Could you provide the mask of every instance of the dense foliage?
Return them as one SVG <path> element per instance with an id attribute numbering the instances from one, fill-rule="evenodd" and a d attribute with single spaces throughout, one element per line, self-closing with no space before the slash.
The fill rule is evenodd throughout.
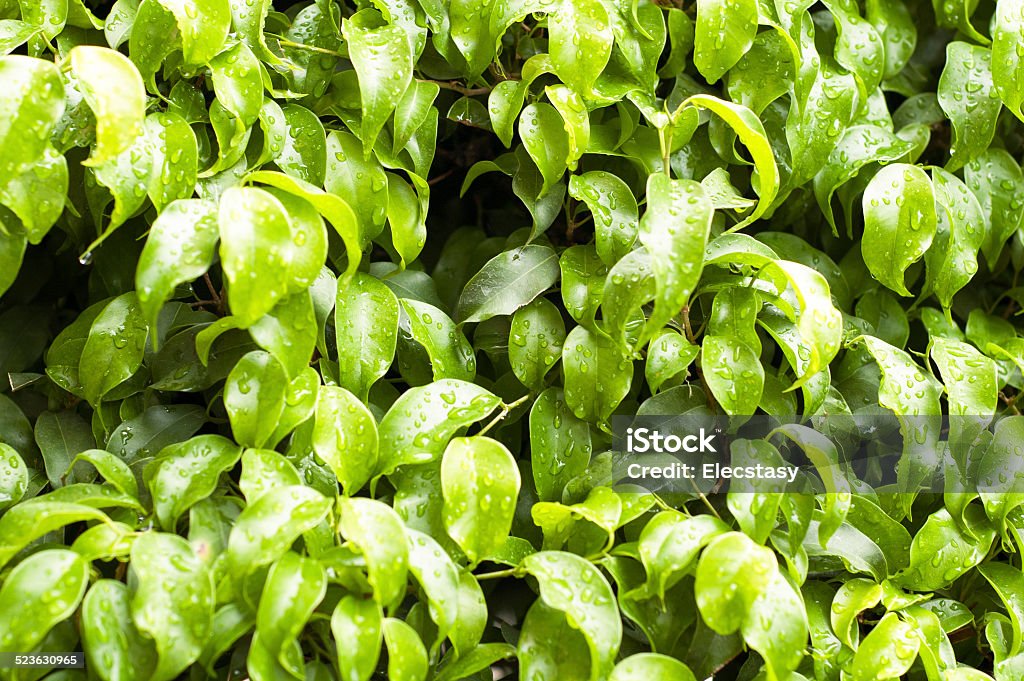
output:
<path id="1" fill-rule="evenodd" d="M 0 652 L 85 651 L 87 670 L 4 669 L 0 678 L 165 681 L 176 678 L 482 680 L 890 679 L 1024 679 L 1024 494 L 912 493 L 939 468 L 1009 479 L 1021 472 L 1024 418 L 1019 415 L 1024 201 L 1024 1 L 821 0 L 377 0 L 276 3 L 264 0 L 0 0 L 0 369 L 6 377 L 0 408 Z M 614 480 L 613 414 L 799 415 L 809 420 L 749 446 L 753 457 L 772 462 L 788 440 L 825 468 L 843 455 L 809 429 L 825 415 L 889 414 L 908 437 L 895 488 L 842 479 L 806 493 L 657 494 Z"/>

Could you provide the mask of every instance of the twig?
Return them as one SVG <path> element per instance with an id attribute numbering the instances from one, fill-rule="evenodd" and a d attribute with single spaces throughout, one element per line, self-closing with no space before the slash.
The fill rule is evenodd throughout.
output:
<path id="1" fill-rule="evenodd" d="M 432 82 L 438 85 L 440 88 L 450 90 L 466 96 L 475 96 L 490 93 L 492 89 L 489 85 L 475 88 L 466 88 L 453 81 L 421 80 L 421 82 Z"/>
<path id="2" fill-rule="evenodd" d="M 453 167 L 441 174 L 431 179 L 427 182 L 429 186 L 434 186 L 439 183 L 446 179 L 455 173 L 456 169 Z"/>
<path id="3" fill-rule="evenodd" d="M 339 58 L 347 58 L 339 52 L 303 43 L 296 42 L 278 37 L 278 43 L 283 46 L 290 47 L 298 49 L 302 49 L 332 56 Z"/>
<path id="4" fill-rule="evenodd" d="M 529 399 L 531 395 L 528 394 L 508 404 L 501 404 L 500 406 L 501 412 L 497 415 L 477 433 L 478 436 L 483 435 L 495 426 L 507 416 L 514 409 Z"/>

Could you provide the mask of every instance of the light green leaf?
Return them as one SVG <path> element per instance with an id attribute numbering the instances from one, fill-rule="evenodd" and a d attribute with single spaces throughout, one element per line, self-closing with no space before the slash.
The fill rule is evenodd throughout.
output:
<path id="1" fill-rule="evenodd" d="M 168 681 L 175 678 L 198 658 L 211 627 L 215 600 L 213 576 L 185 539 L 171 534 L 148 532 L 136 538 L 132 545 L 130 567 L 132 574 L 132 590 L 131 611 L 136 628 L 154 641 L 159 659 L 151 680 Z"/>
<path id="2" fill-rule="evenodd" d="M 337 647 L 339 667 L 342 681 L 368 681 L 376 668 L 383 640 L 382 629 L 383 616 L 380 605 L 375 601 L 349 594 L 340 600 L 335 608 L 331 617 L 331 630 Z"/>
<path id="3" fill-rule="evenodd" d="M 233 578 L 239 579 L 261 567 L 273 562 L 287 551 L 299 536 L 317 526 L 330 513 L 331 501 L 312 488 L 302 485 L 276 487 L 260 497 L 242 511 L 231 530 L 228 542 L 228 561 L 231 566 Z"/>
<path id="4" fill-rule="evenodd" d="M 523 145 L 539 171 L 543 181 L 537 195 L 538 200 L 548 194 L 559 181 L 568 168 L 569 148 L 569 138 L 564 127 L 562 118 L 556 109 L 547 103 L 537 102 L 524 108 L 519 119 L 518 129 Z M 588 3 L 593 0 L 577 0 Z"/>
<path id="5" fill-rule="evenodd" d="M 338 500 L 339 515 L 339 527 L 341 534 L 361 552 L 366 562 L 369 583 L 373 587 L 375 600 L 386 610 L 393 610 L 405 595 L 408 569 L 408 549 L 404 526 L 401 519 L 391 507 L 381 502 L 361 497 L 343 497 Z"/>
<path id="6" fill-rule="evenodd" d="M 159 0 L 162 5 L 174 15 L 181 35 L 185 63 L 197 65 L 205 64 L 221 51 L 227 38 L 231 23 L 231 11 L 227 0 Z"/>
<path id="7" fill-rule="evenodd" d="M 741 0 L 730 3 L 723 0 L 698 0 L 693 61 L 697 69 L 709 83 L 714 83 L 733 67 L 750 48 L 757 32 L 758 18 L 758 9 L 756 0 Z"/>
<path id="8" fill-rule="evenodd" d="M 404 621 L 390 617 L 383 620 L 383 636 L 389 653 L 387 678 L 392 681 L 423 681 L 427 678 L 428 664 L 427 652 L 420 637 L 412 627 Z"/>
<path id="9" fill-rule="evenodd" d="M 64 549 L 48 549 L 36 553 L 24 560 L 8 573 L 0 590 L 0 629 L 6 633 L 0 639 L 0 651 L 10 653 L 34 650 L 52 628 L 75 612 L 88 586 L 89 577 L 88 564 L 75 552 Z"/>
<path id="10" fill-rule="evenodd" d="M 635 197 L 627 185 L 617 176 L 604 171 L 592 171 L 571 176 L 568 189 L 570 196 L 580 201 L 584 201 L 594 217 L 595 233 L 595 243 L 598 255 L 606 265 L 611 266 L 629 252 L 637 238 L 637 225 L 638 211 Z"/>
<path id="11" fill-rule="evenodd" d="M 475 384 L 453 379 L 442 379 L 428 385 L 407 390 L 396 400 L 380 422 L 380 473 L 389 475 L 400 466 L 413 463 L 422 463 L 440 459 L 451 437 L 462 428 L 483 418 L 493 411 L 502 402 L 499 398 L 484 388 Z"/>
<path id="12" fill-rule="evenodd" d="M 856 681 L 872 681 L 883 678 L 898 678 L 909 670 L 917 655 L 921 642 L 912 624 L 902 621 L 896 613 L 890 612 L 870 631 L 858 649 L 852 663 L 852 678 Z"/>
<path id="13" fill-rule="evenodd" d="M 703 267 L 703 254 L 710 232 L 713 210 L 698 182 L 683 180 L 671 180 L 662 173 L 650 175 L 647 184 L 647 209 L 640 222 L 639 239 L 648 251 L 657 287 L 654 310 L 648 321 L 644 337 L 648 338 L 658 331 L 686 305 L 700 278 Z"/>
<path id="14" fill-rule="evenodd" d="M 569 88 L 583 96 L 590 95 L 594 84 L 609 61 L 614 38 L 606 5 L 599 0 L 568 0 L 559 4 L 558 10 L 551 13 L 548 25 L 550 58 L 556 74 Z"/>
<path id="15" fill-rule="evenodd" d="M 146 99 L 145 87 L 139 72 L 129 59 L 117 51 L 104 47 L 80 45 L 70 51 L 68 58 L 82 94 L 95 115 L 97 123 L 96 146 L 86 165 L 99 166 L 129 148 L 141 133 L 145 117 Z"/>
<path id="16" fill-rule="evenodd" d="M 935 237 L 937 222 L 932 183 L 920 167 L 897 163 L 886 166 L 873 177 L 863 194 L 864 228 L 861 249 L 864 261 L 872 275 L 888 288 L 903 296 L 911 295 L 904 282 L 906 270 L 923 256 Z"/>
<path id="17" fill-rule="evenodd" d="M 473 565 L 495 552 L 503 545 L 510 531 L 520 486 L 520 474 L 514 458 L 505 446 L 495 440 L 484 437 L 466 437 L 453 439 L 445 449 L 441 469 L 441 486 L 444 499 L 443 520 L 448 533 L 460 547 Z"/>
<path id="18" fill-rule="evenodd" d="M 540 589 L 540 598 L 548 607 L 562 612 L 571 626 L 579 630 L 585 638 L 591 654 L 591 667 L 589 678 L 593 681 L 603 678 L 610 673 L 619 649 L 622 633 L 622 625 L 614 595 L 606 579 L 594 565 L 577 555 L 559 551 L 543 551 L 528 556 L 523 563 L 525 570 L 537 578 Z"/>
<path id="19" fill-rule="evenodd" d="M 227 278 L 229 299 L 233 315 L 242 327 L 247 327 L 272 310 L 279 300 L 286 296 L 292 283 L 292 273 L 282 251 L 291 242 L 292 234 L 288 215 L 281 201 L 266 190 L 251 188 L 231 188 L 222 196 L 219 210 L 220 258 Z"/>
<path id="20" fill-rule="evenodd" d="M 476 375 L 476 359 L 471 345 L 449 316 L 433 305 L 416 300 L 403 298 L 400 302 L 409 324 L 412 338 L 424 348 L 429 356 L 434 380 L 447 378 L 471 381 Z"/>
<path id="21" fill-rule="evenodd" d="M 275 657 L 278 663 L 293 675 L 298 676 L 302 674 L 305 666 L 298 644 L 298 639 L 306 626 L 313 611 L 326 594 L 327 582 L 325 571 L 319 562 L 289 551 L 272 565 L 262 591 L 256 616 L 256 635 L 264 648 Z"/>
<path id="22" fill-rule="evenodd" d="M 372 28 L 360 25 L 351 19 L 342 24 L 342 33 L 347 43 L 349 57 L 358 76 L 362 110 L 361 135 L 368 156 L 381 130 L 410 84 L 412 77 L 413 61 L 412 46 L 404 28 L 397 24 L 393 24 Z"/>
<path id="23" fill-rule="evenodd" d="M 701 350 L 701 364 L 705 380 L 712 393 L 726 412 L 731 415 L 747 415 L 755 413 L 764 387 L 764 370 L 757 356 L 749 345 L 731 336 L 711 336 L 704 337 Z"/>
<path id="24" fill-rule="evenodd" d="M 730 532 L 713 539 L 704 550 L 698 563 L 694 588 L 698 607 L 702 617 L 709 627 L 720 634 L 729 634 L 739 629 L 747 618 L 755 601 L 769 587 L 777 570 L 776 560 L 771 550 L 756 544 L 742 533 Z"/>
<path id="25" fill-rule="evenodd" d="M 939 105 L 950 120 L 953 128 L 953 140 L 950 152 L 951 158 L 947 166 L 947 170 L 954 171 L 981 155 L 988 147 L 995 133 L 996 122 L 1001 106 L 997 93 L 993 86 L 992 55 L 990 49 L 955 40 L 946 46 L 946 63 L 938 82 L 937 94 Z"/>
<path id="26" fill-rule="evenodd" d="M 207 271 L 213 262 L 214 249 L 219 236 L 216 209 L 212 202 L 200 200 L 180 200 L 166 206 L 152 225 L 137 266 L 135 281 L 139 306 L 151 329 L 155 331 L 160 310 L 179 285 L 199 277 Z"/>
<path id="27" fill-rule="evenodd" d="M 346 495 L 355 494 L 370 480 L 378 465 L 378 445 L 377 426 L 372 414 L 356 396 L 344 388 L 333 386 L 326 386 L 320 389 L 317 400 L 316 414 L 312 437 L 314 451 L 332 469 Z"/>
<path id="28" fill-rule="evenodd" d="M 1024 70 L 1021 66 L 1023 56 L 1017 52 L 1024 29 L 1024 3 L 1019 0 L 1003 0 L 997 4 L 992 24 L 992 43 L 991 47 L 992 81 L 996 91 L 1003 102 L 1017 118 L 1024 120 L 1024 113 L 1021 109 L 1021 105 L 1024 100 Z"/>
<path id="29" fill-rule="evenodd" d="M 217 435 L 202 435 L 163 449 L 158 455 L 156 460 L 146 472 L 147 484 L 153 499 L 154 511 L 161 525 L 166 531 L 173 532 L 181 515 L 196 503 L 210 496 L 219 484 L 221 475 L 232 468 L 241 456 L 241 448 L 225 438 Z"/>
<path id="30" fill-rule="evenodd" d="M 339 384 L 365 400 L 372 385 L 388 371 L 394 357 L 399 324 L 399 309 L 398 300 L 388 287 L 372 276 L 357 272 L 347 287 L 339 283 L 334 315 L 338 350 L 338 372 Z"/>
<path id="31" fill-rule="evenodd" d="M 719 117 L 728 125 L 747 148 L 753 160 L 756 172 L 756 182 L 751 181 L 759 196 L 757 205 L 751 213 L 729 230 L 736 231 L 757 220 L 768 211 L 778 194 L 780 181 L 779 170 L 772 147 L 768 140 L 763 124 L 754 113 L 744 106 L 707 95 L 698 94 L 688 98 L 681 106 L 691 105 L 701 109 L 707 109 Z"/>
<path id="32" fill-rule="evenodd" d="M 604 424 L 628 392 L 633 378 L 633 365 L 629 358 L 625 356 L 619 346 L 605 336 L 589 331 L 581 325 L 572 329 L 565 341 L 562 358 L 565 388 L 565 403 L 580 420 Z"/>

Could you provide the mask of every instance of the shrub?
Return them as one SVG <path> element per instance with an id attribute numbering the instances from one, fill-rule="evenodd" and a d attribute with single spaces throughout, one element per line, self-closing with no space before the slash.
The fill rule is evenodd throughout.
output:
<path id="1" fill-rule="evenodd" d="M 1 1 L 0 15 L 0 368 L 7 377 L 0 413 L 0 653 L 84 652 L 87 669 L 0 669 L 2 678 L 166 681 L 175 678 L 481 680 L 825 679 L 1024 679 L 1024 577 L 1019 569 L 1024 497 L 1009 484 L 1021 474 L 1022 292 L 1024 25 L 1021 2 L 836 1 L 618 0 L 271 2 L 267 0 L 119 0 L 106 9 L 82 1 Z M 788 418 L 770 437 L 737 441 L 751 462 L 804 461 L 795 489 L 660 492 L 623 480 L 612 418 L 639 414 Z M 839 425 L 869 415 L 903 438 L 896 468 L 849 467 Z M 984 484 L 936 494 L 931 484 L 942 469 Z"/>

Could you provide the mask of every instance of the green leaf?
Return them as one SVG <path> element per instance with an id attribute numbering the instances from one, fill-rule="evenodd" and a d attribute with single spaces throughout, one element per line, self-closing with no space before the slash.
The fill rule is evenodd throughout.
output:
<path id="1" fill-rule="evenodd" d="M 13 448 L 5 444 L 0 444 L 0 513 L 20 501 L 28 488 L 29 478 L 29 472 L 23 459 Z"/>
<path id="2" fill-rule="evenodd" d="M 663 330 L 657 337 L 652 340 L 648 348 L 644 371 L 647 383 L 653 393 L 657 393 L 665 383 L 677 377 L 685 378 L 689 365 L 694 361 L 700 352 L 701 348 L 691 343 L 678 333 L 670 330 Z"/>
<path id="3" fill-rule="evenodd" d="M 231 3 L 231 12 L 232 26 L 244 43 L 264 61 L 272 65 L 280 64 L 281 60 L 268 48 L 264 34 L 265 24 L 267 20 L 268 14 L 272 7 L 272 0 L 254 0 L 253 2 L 237 3 Z"/>
<path id="4" fill-rule="evenodd" d="M 221 51 L 227 38 L 231 23 L 231 11 L 227 0 L 159 0 L 162 5 L 174 15 L 181 35 L 185 63 L 198 65 L 205 64 Z"/>
<path id="5" fill-rule="evenodd" d="M 361 497 L 342 498 L 338 502 L 340 518 L 339 527 L 341 534 L 361 552 L 366 562 L 369 583 L 373 587 L 375 600 L 388 611 L 393 610 L 405 595 L 408 569 L 408 550 L 404 526 L 401 519 L 390 506 L 374 500 Z"/>
<path id="6" fill-rule="evenodd" d="M 720 634 L 729 634 L 743 626 L 756 600 L 769 586 L 777 569 L 776 559 L 770 549 L 757 545 L 742 533 L 730 532 L 713 539 L 704 550 L 698 563 L 694 588 L 698 607 L 702 617 L 709 627 Z"/>
<path id="7" fill-rule="evenodd" d="M 439 543 L 430 536 L 406 527 L 409 569 L 425 594 L 431 619 L 437 626 L 437 634 L 434 643 L 431 647 L 431 655 L 436 655 L 437 650 L 459 618 L 459 573 L 455 564 Z"/>
<path id="8" fill-rule="evenodd" d="M 147 473 L 147 485 L 153 498 L 154 511 L 161 525 L 165 530 L 173 532 L 180 516 L 195 504 L 211 495 L 220 482 L 221 475 L 232 468 L 241 456 L 241 448 L 225 438 L 217 435 L 202 435 L 163 449 Z"/>
<path id="9" fill-rule="evenodd" d="M 980 507 L 971 505 L 967 507 L 961 524 L 955 521 L 945 508 L 931 514 L 914 537 L 911 547 L 909 567 L 893 579 L 896 583 L 916 590 L 929 591 L 943 588 L 968 571 L 983 560 L 995 537 L 995 531 L 985 517 L 984 511 Z"/>
<path id="10" fill-rule="evenodd" d="M 83 601 L 81 610 L 83 642 L 88 664 L 104 669 L 101 678 L 120 681 L 148 677 L 156 667 L 156 651 L 152 641 L 144 637 L 134 624 L 130 607 L 130 596 L 126 584 L 110 579 L 100 579 L 90 588 Z"/>
<path id="11" fill-rule="evenodd" d="M 710 232 L 713 210 L 698 182 L 682 180 L 672 180 L 661 173 L 650 175 L 647 184 L 647 210 L 640 221 L 639 238 L 649 254 L 657 288 L 654 310 L 649 319 L 645 334 L 648 338 L 658 331 L 686 305 L 700 278 L 703 267 L 703 254 Z"/>
<path id="12" fill-rule="evenodd" d="M 545 605 L 564 614 L 571 627 L 578 629 L 585 639 L 591 654 L 591 666 L 589 678 L 594 681 L 610 673 L 619 649 L 622 635 L 622 626 L 614 595 L 606 579 L 594 565 L 577 555 L 559 551 L 543 551 L 528 556 L 523 563 L 525 570 L 537 578 L 540 589 L 540 597 Z"/>
<path id="13" fill-rule="evenodd" d="M 470 381 L 476 376 L 476 359 L 471 345 L 449 316 L 433 305 L 415 300 L 403 298 L 400 302 L 409 324 L 412 338 L 424 348 L 429 356 L 434 380 L 446 378 Z"/>
<path id="14" fill-rule="evenodd" d="M 708 515 L 686 517 L 675 511 L 662 511 L 653 517 L 644 527 L 640 534 L 638 542 L 638 552 L 647 574 L 647 581 L 656 595 L 663 599 L 666 592 L 679 582 L 692 567 L 701 549 L 717 537 L 728 532 L 728 526 L 718 519 Z"/>
<path id="15" fill-rule="evenodd" d="M 58 412 L 43 411 L 37 418 L 34 429 L 34 439 L 41 453 L 46 471 L 46 476 L 53 488 L 57 488 L 63 485 L 67 475 L 69 483 L 83 481 L 78 472 L 70 472 L 72 462 L 78 454 L 95 447 L 95 440 L 86 422 L 73 411 L 66 410 Z"/>
<path id="16" fill-rule="evenodd" d="M 89 575 L 88 565 L 77 553 L 64 549 L 48 549 L 36 553 L 24 560 L 8 573 L 0 590 L 0 627 L 5 633 L 0 639 L 0 651 L 10 653 L 34 650 L 52 628 L 75 612 L 88 586 Z"/>
<path id="17" fill-rule="evenodd" d="M 597 309 L 600 304 L 608 268 L 599 258 L 596 249 L 592 246 L 574 246 L 565 250 L 560 257 L 559 264 L 561 275 L 561 283 L 562 301 L 569 315 L 578 322 L 589 325 L 593 323 Z"/>
<path id="18" fill-rule="evenodd" d="M 159 312 L 180 284 L 196 279 L 206 273 L 213 261 L 215 245 L 219 236 L 216 209 L 211 202 L 200 200 L 180 200 L 166 206 L 152 225 L 137 266 L 135 281 L 139 306 L 151 329 L 156 330 Z"/>
<path id="19" fill-rule="evenodd" d="M 731 3 L 720 0 L 698 0 L 693 61 L 697 69 L 709 83 L 714 83 L 733 67 L 750 48 L 757 32 L 758 8 L 755 0 L 741 0 Z"/>
<path id="20" fill-rule="evenodd" d="M 0 125 L 0 176 L 8 180 L 22 174 L 40 160 L 48 146 L 51 134 L 65 108 L 63 84 L 57 67 L 48 61 L 17 55 L 0 57 L 0 81 L 5 84 L 0 100 L 0 111 L 3 121 Z"/>
<path id="21" fill-rule="evenodd" d="M 249 180 L 267 184 L 311 204 L 321 216 L 327 219 L 344 243 L 348 263 L 340 278 L 341 282 L 349 280 L 359 266 L 360 258 L 360 245 L 356 215 L 345 201 L 299 179 L 277 172 L 259 171 L 249 175 Z M 287 247 L 291 254 L 301 258 L 301 271 L 296 273 L 293 290 L 297 291 L 310 286 L 320 274 L 326 250 L 327 235 L 322 233 L 321 223 L 315 219 L 306 206 L 300 202 L 288 201 L 280 192 L 275 195 L 289 211 L 293 221 L 291 228 L 291 244 Z M 308 250 L 302 247 L 309 241 Z"/>
<path id="22" fill-rule="evenodd" d="M 290 104 L 282 108 L 282 113 L 287 132 L 284 138 L 284 144 L 275 162 L 283 171 L 315 186 L 323 186 L 325 179 L 327 163 L 326 135 L 323 125 L 314 113 L 303 107 L 295 104 Z"/>
<path id="23" fill-rule="evenodd" d="M 438 672 L 437 681 L 449 681 L 453 679 L 465 678 L 470 675 L 490 669 L 497 662 L 513 658 L 516 653 L 515 647 L 506 643 L 483 643 Z"/>
<path id="24" fill-rule="evenodd" d="M 435 83 L 416 80 L 412 80 L 396 106 L 394 118 L 393 151 L 397 152 L 405 148 L 417 130 L 426 122 L 430 110 L 441 88 Z"/>
<path id="25" fill-rule="evenodd" d="M 128 293 L 116 298 L 104 307 L 91 325 L 81 356 L 80 373 L 84 397 L 95 406 L 107 393 L 134 374 L 142 363 L 148 331 L 139 303 L 134 293 Z"/>
<path id="26" fill-rule="evenodd" d="M 633 375 L 633 365 L 629 358 L 623 355 L 620 347 L 606 337 L 590 331 L 579 325 L 569 333 L 563 347 L 562 359 L 565 384 L 565 403 L 578 419 L 604 424 L 629 391 Z"/>
<path id="27" fill-rule="evenodd" d="M 528 304 L 554 284 L 559 277 L 558 256 L 550 247 L 533 244 L 504 252 L 489 260 L 467 283 L 459 299 L 456 316 L 460 323 L 479 322 L 498 315 L 508 315 Z"/>
<path id="28" fill-rule="evenodd" d="M 937 227 L 933 187 L 927 175 L 919 167 L 896 163 L 886 166 L 873 177 L 863 195 L 863 206 L 865 226 L 861 247 L 863 259 L 872 275 L 888 288 L 901 295 L 911 295 L 905 284 L 905 271 L 922 257 L 934 239 Z"/>
<path id="29" fill-rule="evenodd" d="M 705 380 L 719 404 L 729 415 L 745 415 L 754 414 L 760 401 L 764 385 L 764 370 L 756 354 L 746 343 L 731 336 L 706 336 L 703 340 L 701 352 L 701 363 Z"/>
<path id="30" fill-rule="evenodd" d="M 1024 120 L 1024 113 L 1021 109 L 1021 105 L 1024 100 L 1024 74 L 1020 68 L 1022 57 L 1017 50 L 1021 35 L 1024 30 L 1024 15 L 1021 11 L 1022 3 L 1018 0 L 1005 0 L 997 4 L 992 24 L 992 43 L 991 47 L 992 83 L 1001 100 L 1017 118 Z"/>
<path id="31" fill-rule="evenodd" d="M 383 620 L 383 635 L 388 651 L 388 678 L 393 681 L 424 681 L 427 677 L 429 663 L 426 650 L 416 630 L 404 621 L 388 617 Z"/>
<path id="32" fill-rule="evenodd" d="M 383 640 L 382 627 L 383 616 L 380 605 L 376 601 L 365 599 L 349 594 L 339 601 L 331 615 L 331 630 L 337 647 L 339 667 L 342 681 L 368 681 L 376 668 Z"/>
<path id="33" fill-rule="evenodd" d="M 1004 244 L 1018 227 L 1024 214 L 1024 203 L 1016 198 L 1018 187 L 1024 186 L 1024 177 L 1018 164 L 1004 149 L 990 149 L 964 166 L 964 181 L 978 200 L 983 214 L 984 226 L 974 226 L 984 234 L 981 248 L 989 265 L 990 272 L 995 266 Z"/>
<path id="34" fill-rule="evenodd" d="M 900 620 L 896 613 L 890 612 L 870 631 L 858 649 L 852 664 L 852 678 L 857 681 L 884 678 L 898 678 L 909 670 L 917 655 L 921 642 L 912 624 Z"/>
<path id="35" fill-rule="evenodd" d="M 315 608 L 326 595 L 327 581 L 324 569 L 320 563 L 292 552 L 288 552 L 272 565 L 262 591 L 256 616 L 256 636 L 263 647 L 286 669 L 293 675 L 300 676 L 305 669 L 298 645 L 298 640 Z"/>
<path id="36" fill-rule="evenodd" d="M 567 681 L 583 681 L 592 678 L 592 668 L 590 644 L 578 628 L 569 622 L 565 613 L 555 608 L 547 606 L 542 599 L 537 599 L 530 607 L 526 614 L 518 642 L 517 655 L 519 659 L 521 678 L 527 681 L 542 681 L 549 678 L 556 678 Z M 551 641 L 559 641 L 557 649 L 550 645 Z"/>
<path id="37" fill-rule="evenodd" d="M 271 353 L 278 361 L 289 378 L 293 379 L 308 368 L 315 348 L 317 335 L 317 322 L 311 297 L 306 291 L 288 296 L 280 301 L 272 310 L 249 328 L 252 338 L 258 345 Z"/>
<path id="38" fill-rule="evenodd" d="M 594 218 L 595 234 L 595 245 L 599 256 L 606 265 L 611 266 L 629 252 L 637 238 L 637 224 L 638 212 L 636 199 L 627 185 L 617 176 L 604 171 L 592 171 L 571 176 L 568 189 L 570 196 L 579 201 L 584 201 Z"/>
<path id="39" fill-rule="evenodd" d="M 504 543 L 510 531 L 520 486 L 520 475 L 514 459 L 506 447 L 494 439 L 479 437 L 454 438 L 448 445 L 443 456 L 441 468 L 441 486 L 444 499 L 443 520 L 448 533 L 465 553 L 471 564 L 475 565 L 499 549 Z"/>
<path id="40" fill-rule="evenodd" d="M 989 49 L 954 40 L 946 46 L 946 64 L 939 79 L 937 94 L 939 104 L 952 123 L 954 136 L 950 152 L 951 158 L 946 169 L 953 171 L 981 155 L 988 147 L 995 133 L 997 119 L 1001 106 L 997 93 L 993 86 L 992 53 Z"/>
<path id="41" fill-rule="evenodd" d="M 312 437 L 314 451 L 332 469 L 346 495 L 351 495 L 359 491 L 370 479 L 377 468 L 378 460 L 378 438 L 376 420 L 360 399 L 344 388 L 333 386 L 324 386 L 319 391 Z"/>
<path id="42" fill-rule="evenodd" d="M 284 204 L 269 192 L 255 188 L 231 188 L 222 196 L 219 210 L 220 258 L 227 278 L 229 298 L 233 314 L 244 329 L 272 310 L 279 300 L 287 295 L 293 282 L 291 269 L 283 251 L 291 243 L 292 230 Z"/>
<path id="43" fill-rule="evenodd" d="M 699 109 L 707 109 L 723 120 L 732 130 L 747 148 L 753 160 L 758 180 L 752 183 L 759 196 L 758 203 L 752 212 L 729 230 L 736 231 L 761 218 L 771 207 L 779 191 L 780 179 L 777 162 L 763 125 L 756 115 L 746 107 L 710 96 L 698 94 L 688 98 L 682 106 L 691 105 Z"/>
<path id="44" fill-rule="evenodd" d="M 614 37 L 606 6 L 599 0 L 569 0 L 559 4 L 559 9 L 551 13 L 548 28 L 550 58 L 556 74 L 569 88 L 583 96 L 589 96 L 593 86 L 609 61 Z"/>
<path id="45" fill-rule="evenodd" d="M 537 102 L 524 108 L 519 119 L 518 131 L 524 147 L 539 171 L 542 178 L 542 184 L 536 194 L 538 200 L 548 194 L 561 179 L 568 167 L 569 149 L 569 139 L 563 124 L 563 120 L 556 109 L 547 103 Z M 593 2 L 593 0 L 573 0 L 581 2 Z"/>
<path id="46" fill-rule="evenodd" d="M 953 296 L 967 284 L 977 271 L 977 253 L 985 238 L 984 218 L 980 204 L 964 183 L 950 173 L 936 168 L 933 173 L 937 212 L 937 226 L 935 238 L 925 257 L 927 271 L 926 285 L 933 289 L 944 309 L 951 306 Z"/>
<path id="47" fill-rule="evenodd" d="M 524 385 L 532 390 L 540 391 L 544 389 L 546 375 L 561 356 L 566 335 L 564 322 L 558 308 L 545 298 L 537 298 L 514 313 L 511 322 L 508 350 L 510 364 L 515 375 Z"/>
<path id="48" fill-rule="evenodd" d="M 395 250 L 399 255 L 403 267 L 415 261 L 424 246 L 426 238 L 425 209 L 429 199 L 429 186 L 419 180 L 416 186 L 424 192 L 422 199 L 411 186 L 395 174 L 388 173 L 388 220 L 391 230 L 391 239 Z"/>
<path id="49" fill-rule="evenodd" d="M 374 157 L 364 157 L 362 143 L 354 136 L 346 132 L 334 131 L 327 138 L 327 171 L 325 185 L 327 191 L 339 197 L 352 206 L 358 221 L 358 242 L 360 247 L 364 247 L 380 234 L 384 227 L 388 208 L 387 175 Z"/>
<path id="50" fill-rule="evenodd" d="M 132 596 L 131 609 L 133 620 L 139 631 L 153 640 L 159 660 L 151 679 L 162 681 L 174 679 L 198 658 L 212 624 L 214 604 L 214 580 L 206 565 L 193 551 L 187 541 L 175 535 L 153 532 L 147 532 L 136 538 L 131 549 Z"/>
<path id="51" fill-rule="evenodd" d="M 273 562 L 287 551 L 299 536 L 317 526 L 330 513 L 331 501 L 313 489 L 305 486 L 294 485 L 275 488 L 260 497 L 242 511 L 231 530 L 228 542 L 228 560 L 233 569 L 232 575 L 239 579 L 261 567 Z"/>
<path id="52" fill-rule="evenodd" d="M 440 460 L 450 439 L 462 428 L 482 419 L 493 411 L 501 402 L 497 396 L 478 385 L 454 379 L 441 379 L 428 385 L 407 390 L 394 402 L 381 421 L 379 426 L 381 459 L 379 473 L 389 475 L 402 465 Z"/>
<path id="53" fill-rule="evenodd" d="M 774 278 L 780 295 L 787 295 L 787 283 L 798 303 L 800 312 L 796 315 L 797 329 L 802 343 L 810 349 L 810 356 L 806 358 L 806 366 L 791 389 L 801 386 L 818 373 L 825 370 L 839 351 L 842 334 L 843 315 L 834 305 L 828 282 L 822 274 L 807 266 L 784 260 L 776 260 L 761 270 L 760 275 Z"/>
<path id="54" fill-rule="evenodd" d="M 1021 633 L 1024 628 L 1024 592 L 1020 585 L 1021 572 L 1009 565 L 992 561 L 978 566 L 978 570 L 991 585 L 1002 601 L 1008 612 L 1013 630 L 1013 641 L 1008 652 L 1009 656 L 1017 655 L 1024 644 Z"/>
<path id="55" fill-rule="evenodd" d="M 221 105 L 234 121 L 234 130 L 229 140 L 228 147 L 235 147 L 241 142 L 247 129 L 257 121 L 263 104 L 263 85 L 259 70 L 260 64 L 253 52 L 245 43 L 236 43 L 221 52 L 209 62 L 217 105 Z M 267 0 L 260 0 L 264 5 Z M 222 148 L 221 155 L 226 151 Z"/>
<path id="56" fill-rule="evenodd" d="M 394 111 L 399 100 L 408 88 L 412 79 L 413 61 L 412 46 L 404 28 L 396 24 L 387 25 L 373 28 L 362 26 L 353 20 L 346 20 L 342 26 L 342 33 L 347 43 L 349 57 L 358 76 L 362 110 L 361 135 L 368 155 L 385 123 Z"/>
<path id="57" fill-rule="evenodd" d="M 139 72 L 131 61 L 119 52 L 103 47 L 80 45 L 71 50 L 68 56 L 72 71 L 76 77 L 83 96 L 97 119 L 96 146 L 86 164 L 93 166 L 101 165 L 129 148 L 141 133 L 145 117 L 146 101 L 145 87 Z"/>
<path id="58" fill-rule="evenodd" d="M 385 374 L 393 361 L 399 325 L 399 309 L 398 300 L 388 287 L 372 276 L 358 272 L 346 287 L 339 283 L 334 315 L 338 350 L 338 383 L 365 400 L 372 385 Z"/>
<path id="59" fill-rule="evenodd" d="M 648 681 L 652 679 L 671 678 L 680 681 L 696 681 L 692 671 L 680 661 L 666 655 L 652 652 L 653 653 L 637 653 L 625 658 L 616 665 L 609 678 L 610 681 Z"/>

